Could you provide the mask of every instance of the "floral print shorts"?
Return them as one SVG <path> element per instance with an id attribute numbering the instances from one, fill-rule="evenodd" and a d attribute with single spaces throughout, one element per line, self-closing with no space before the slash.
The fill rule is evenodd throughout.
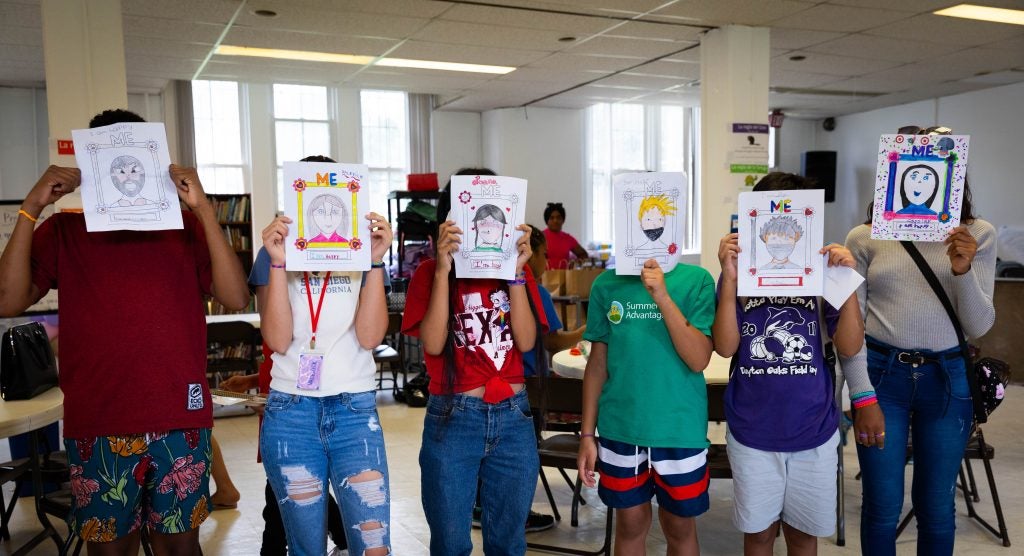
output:
<path id="1" fill-rule="evenodd" d="M 210 429 L 185 429 L 126 436 L 107 436 L 64 440 L 69 461 L 73 506 L 68 525 L 88 542 L 108 542 L 132 533 L 145 524 L 158 533 L 169 534 L 186 532 L 197 528 L 209 516 L 209 482 L 211 462 Z"/>

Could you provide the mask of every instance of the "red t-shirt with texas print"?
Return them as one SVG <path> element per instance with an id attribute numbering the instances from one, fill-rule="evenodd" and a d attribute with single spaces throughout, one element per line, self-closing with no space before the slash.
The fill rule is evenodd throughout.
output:
<path id="1" fill-rule="evenodd" d="M 524 383 L 522 354 L 514 345 L 511 326 L 508 286 L 504 280 L 490 279 L 456 279 L 454 285 L 455 289 L 452 326 L 454 333 L 454 361 L 456 372 L 455 394 L 485 386 L 484 401 L 496 403 L 513 395 L 510 385 Z M 402 328 L 404 334 L 420 337 L 420 324 L 428 307 L 435 271 L 436 260 L 427 260 L 418 267 L 409 285 Z M 443 394 L 444 356 L 425 354 L 425 361 L 430 379 L 429 390 L 432 395 Z M 547 334 L 548 326 L 535 280 L 526 267 L 527 282 L 526 287 L 541 324 L 542 334 Z M 537 342 L 544 341 L 539 336 Z"/>
<path id="2" fill-rule="evenodd" d="M 202 226 L 191 212 L 182 212 L 184 230 L 87 232 L 83 214 L 59 213 L 44 221 L 34 233 L 32 244 L 32 280 L 42 294 L 57 288 L 60 325 L 59 362 L 60 386 L 64 393 L 65 437 L 70 439 L 212 427 L 211 399 L 206 380 L 206 326 L 203 309 L 203 294 L 211 292 L 211 262 Z"/>

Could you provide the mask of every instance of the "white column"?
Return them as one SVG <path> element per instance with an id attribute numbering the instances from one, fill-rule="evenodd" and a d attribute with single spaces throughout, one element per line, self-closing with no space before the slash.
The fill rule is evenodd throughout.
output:
<path id="1" fill-rule="evenodd" d="M 251 187 L 254 254 L 262 247 L 261 231 L 276 217 L 278 206 L 277 179 L 274 136 L 272 85 L 268 83 L 248 83 L 243 85 L 243 110 L 247 110 L 247 117 L 243 118 L 243 137 L 248 137 L 248 155 Z"/>
<path id="2" fill-rule="evenodd" d="M 767 121 L 768 109 L 770 45 L 768 29 L 739 26 L 726 26 L 706 33 L 701 43 L 701 264 L 717 278 L 721 267 L 717 257 L 719 241 L 729 230 L 730 218 L 736 211 L 738 186 L 729 173 L 728 160 L 730 127 L 732 123 L 763 123 Z"/>

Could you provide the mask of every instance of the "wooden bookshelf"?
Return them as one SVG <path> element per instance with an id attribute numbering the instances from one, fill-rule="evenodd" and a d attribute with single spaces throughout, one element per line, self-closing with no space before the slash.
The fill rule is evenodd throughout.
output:
<path id="1" fill-rule="evenodd" d="M 228 242 L 239 258 L 246 276 L 251 272 L 254 259 L 251 196 L 247 194 L 209 194 L 208 196 L 213 204 L 218 220 Z M 229 311 L 213 299 L 206 299 L 206 314 L 211 315 L 246 313 L 253 313 L 257 312 L 255 296 L 253 296 L 248 306 L 239 311 Z"/>

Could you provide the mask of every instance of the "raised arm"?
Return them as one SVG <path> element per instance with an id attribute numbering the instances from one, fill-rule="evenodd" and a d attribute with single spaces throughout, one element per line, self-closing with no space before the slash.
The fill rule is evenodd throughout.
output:
<path id="1" fill-rule="evenodd" d="M 644 263 L 644 267 L 641 273 L 641 280 L 660 310 L 674 347 L 677 354 L 693 372 L 702 372 L 708 365 L 713 347 L 711 339 L 690 323 L 670 296 L 665 284 L 663 271 L 654 259 L 649 259 Z"/>
<path id="2" fill-rule="evenodd" d="M 293 339 L 293 316 L 287 289 L 287 277 L 285 269 L 285 251 L 284 242 L 288 234 L 288 226 L 291 222 L 290 217 L 278 216 L 262 232 L 264 249 L 269 257 L 269 275 L 267 284 L 256 288 L 257 301 L 261 319 L 261 334 L 268 347 L 276 353 L 285 354 Z"/>
<path id="3" fill-rule="evenodd" d="M 205 193 L 195 168 L 190 168 L 171 164 L 169 168 L 170 176 L 175 185 L 179 196 L 196 216 L 202 225 L 211 260 L 212 282 L 211 292 L 214 298 L 226 308 L 232 310 L 244 309 L 249 303 L 250 297 L 241 263 L 234 251 L 228 243 L 219 223 L 213 207 Z"/>
<path id="4" fill-rule="evenodd" d="M 840 314 L 839 321 L 832 339 L 838 354 L 842 357 L 853 357 L 860 349 L 864 342 L 865 330 L 857 295 L 851 294 L 840 308 Z M 828 266 L 844 266 L 857 269 L 857 262 L 850 250 L 841 245 L 833 243 L 822 248 L 820 252 L 828 255 Z"/>
<path id="5" fill-rule="evenodd" d="M 732 233 L 725 236 L 720 242 L 719 255 L 722 271 L 720 289 L 714 322 L 712 326 L 712 337 L 715 351 L 724 358 L 730 358 L 736 353 L 740 340 L 736 306 L 737 302 L 737 256 L 741 249 L 738 244 L 738 233 Z"/>
<path id="6" fill-rule="evenodd" d="M 77 188 L 81 180 L 80 169 L 55 166 L 51 165 L 42 175 L 23 202 L 14 229 L 0 260 L 0 317 L 17 317 L 41 297 L 39 289 L 32 281 L 32 267 L 31 262 L 32 238 L 36 219 L 46 207 Z"/>
<path id="7" fill-rule="evenodd" d="M 946 240 L 947 250 L 951 263 L 957 314 L 968 338 L 977 338 L 985 334 L 995 323 L 995 311 L 993 299 L 996 256 L 996 235 L 992 226 L 985 223 L 976 238 L 967 226 L 961 225 L 954 229 Z"/>
<path id="8" fill-rule="evenodd" d="M 449 303 L 449 277 L 453 263 L 452 259 L 453 253 L 457 251 L 461 242 L 462 230 L 456 226 L 454 221 L 449 220 L 440 224 L 437 245 L 437 257 L 432 285 L 427 309 L 422 320 L 419 324 L 419 334 L 425 353 L 436 356 L 442 354 L 448 335 L 448 322 L 451 317 Z"/>
<path id="9" fill-rule="evenodd" d="M 537 340 L 537 325 L 529 303 L 524 266 L 532 255 L 529 239 L 532 229 L 527 225 L 523 224 L 516 228 L 523 233 L 517 242 L 518 257 L 516 263 L 516 280 L 509 285 L 509 294 L 511 309 L 511 326 L 514 344 L 521 353 L 526 353 L 533 349 Z M 543 311 L 542 307 L 536 308 Z"/>
<path id="10" fill-rule="evenodd" d="M 366 217 L 371 236 L 371 260 L 374 265 L 367 274 L 364 285 L 361 289 L 355 319 L 356 335 L 363 349 L 372 349 L 379 345 L 387 332 L 388 322 L 388 313 L 384 279 L 385 271 L 382 258 L 391 245 L 393 237 L 390 225 L 381 215 L 371 212 Z"/>

